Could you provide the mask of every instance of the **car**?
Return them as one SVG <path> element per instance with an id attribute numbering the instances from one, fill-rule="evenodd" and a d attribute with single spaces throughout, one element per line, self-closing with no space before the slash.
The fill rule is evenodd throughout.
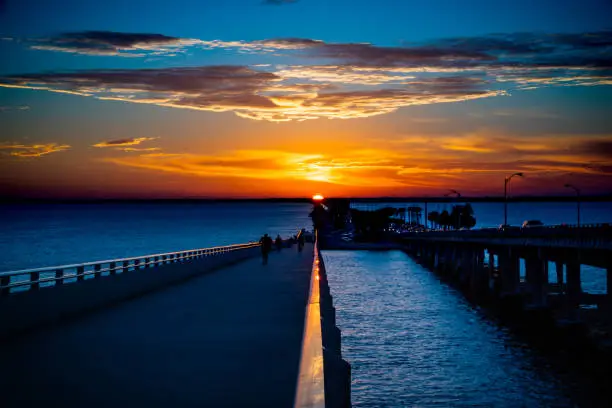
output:
<path id="1" fill-rule="evenodd" d="M 524 221 L 521 227 L 523 229 L 537 227 L 541 227 L 544 225 L 541 221 L 537 220 L 527 220 L 525 221 Z"/>
<path id="2" fill-rule="evenodd" d="M 520 231 L 521 229 L 521 227 L 509 225 L 507 224 L 502 224 L 497 227 L 497 231 L 501 233 L 503 233 L 515 231 Z"/>

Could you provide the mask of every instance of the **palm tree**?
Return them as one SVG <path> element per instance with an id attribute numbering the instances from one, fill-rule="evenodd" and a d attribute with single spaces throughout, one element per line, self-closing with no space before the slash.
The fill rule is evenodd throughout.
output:
<path id="1" fill-rule="evenodd" d="M 439 225 L 439 221 L 440 213 L 437 211 L 431 211 L 433 212 L 429 212 L 427 216 L 427 220 L 431 222 L 432 228 L 434 228 L 434 226 Z"/>
<path id="2" fill-rule="evenodd" d="M 438 223 L 445 229 L 443 230 L 447 230 L 450 225 L 451 225 L 452 221 L 451 217 L 448 211 L 446 210 L 445 210 L 440 214 Z"/>

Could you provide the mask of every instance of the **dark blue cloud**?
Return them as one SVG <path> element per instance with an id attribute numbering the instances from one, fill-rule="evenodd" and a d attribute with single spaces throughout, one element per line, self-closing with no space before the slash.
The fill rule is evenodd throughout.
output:
<path id="1" fill-rule="evenodd" d="M 52 37 L 26 40 L 32 48 L 38 49 L 85 54 L 91 55 L 128 56 L 165 55 L 181 51 L 182 47 L 198 42 L 197 40 L 186 39 L 159 34 L 149 33 L 130 33 L 106 31 L 83 31 L 63 33 Z"/>

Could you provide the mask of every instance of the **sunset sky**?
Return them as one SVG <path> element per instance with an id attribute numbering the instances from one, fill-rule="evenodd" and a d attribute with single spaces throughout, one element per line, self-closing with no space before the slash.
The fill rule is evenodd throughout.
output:
<path id="1" fill-rule="evenodd" d="M 612 193 L 612 4 L 609 0 L 554 1 L 548 0 L 485 1 L 247 0 L 129 0 L 0 0 L 0 195 L 16 197 L 152 198 L 159 197 L 298 197 L 319 193 L 330 196 L 440 196 L 455 188 L 464 195 L 503 195 L 504 176 L 523 171 L 526 177 L 512 179 L 511 190 L 514 195 L 574 194 L 563 185 L 570 182 L 587 194 Z"/>

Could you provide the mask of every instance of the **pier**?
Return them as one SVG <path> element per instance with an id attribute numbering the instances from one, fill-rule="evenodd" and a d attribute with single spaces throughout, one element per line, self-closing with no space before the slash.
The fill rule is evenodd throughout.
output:
<path id="1" fill-rule="evenodd" d="M 522 294 L 530 307 L 546 307 L 550 293 L 562 295 L 569 315 L 573 317 L 581 302 L 581 264 L 606 269 L 606 281 L 607 293 L 600 296 L 598 301 L 603 307 L 612 303 L 612 228 L 606 225 L 587 225 L 582 227 L 562 226 L 504 231 L 493 229 L 484 229 L 469 231 L 436 231 L 402 234 L 399 239 L 407 249 L 432 268 L 454 276 L 477 292 L 488 291 L 500 297 Z M 555 264 L 557 281 L 553 287 L 549 281 L 549 261 Z M 525 280 L 521 281 L 519 263 L 522 259 L 525 264 Z M 485 252 L 489 255 L 485 264 Z"/>
<path id="2" fill-rule="evenodd" d="M 307 244 L 300 253 L 287 242 L 281 252 L 272 251 L 268 265 L 262 265 L 259 243 L 251 243 L 65 266 L 4 273 L 0 274 L 0 344 L 3 350 L 0 368 L 0 398 L 3 407 L 47 405 L 70 407 L 196 406 L 235 407 L 350 407 L 350 366 L 341 358 L 339 329 L 335 326 L 335 313 L 317 241 Z"/>
<path id="3" fill-rule="evenodd" d="M 612 227 L 608 224 L 554 225 L 523 228 L 508 226 L 497 228 L 457 229 L 431 229 L 416 222 L 408 232 L 395 228 L 392 207 L 385 214 L 363 211 L 361 229 L 365 216 L 369 234 L 359 234 L 360 225 L 352 221 L 354 215 L 348 200 L 330 200 L 326 203 L 330 211 L 318 211 L 315 223 L 323 232 L 321 242 L 325 250 L 402 250 L 446 281 L 459 288 L 470 301 L 486 307 L 498 317 L 527 334 L 537 342 L 547 342 L 547 349 L 553 344 L 590 354 L 594 362 L 612 361 L 612 321 L 609 316 L 612 309 Z M 586 266 L 599 268 L 604 278 L 602 291 L 587 294 L 583 289 L 585 274 L 594 273 L 592 269 L 582 270 Z"/>
<path id="4" fill-rule="evenodd" d="M 612 322 L 609 317 L 612 306 L 612 231 L 607 224 L 597 225 L 543 227 L 523 230 L 517 228 L 509 230 L 485 229 L 469 231 L 434 231 L 402 234 L 398 241 L 402 243 L 406 252 L 428 268 L 459 287 L 467 297 L 496 311 L 497 316 L 548 350 L 559 348 L 569 351 L 574 357 L 571 364 L 595 377 L 605 378 L 610 375 L 609 364 L 612 360 Z M 581 267 L 586 265 L 601 268 L 605 271 L 605 294 L 584 293 L 582 286 L 585 271 Z"/>

